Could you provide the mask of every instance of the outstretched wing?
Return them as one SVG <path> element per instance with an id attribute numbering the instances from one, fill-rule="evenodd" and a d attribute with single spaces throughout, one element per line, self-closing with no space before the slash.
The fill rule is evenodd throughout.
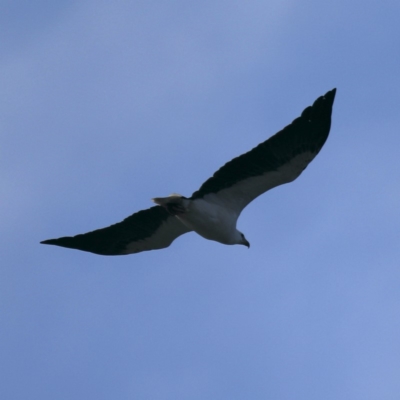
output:
<path id="1" fill-rule="evenodd" d="M 266 191 L 279 185 L 290 182 L 297 178 L 318 153 L 327 139 L 330 129 L 332 108 L 335 96 L 336 88 L 317 99 L 312 106 L 306 108 L 300 116 L 282 130 L 250 151 L 232 160 L 224 165 L 193 194 L 191 199 L 197 199 L 201 198 L 230 208 L 238 215 L 247 204 Z"/>
<path id="2" fill-rule="evenodd" d="M 163 208 L 159 206 L 155 206 L 148 209 L 140 211 L 130 216 L 122 221 L 111 226 L 71 237 L 65 237 L 47 240 L 40 243 L 54 245 L 91 252 L 102 255 L 124 255 L 143 251 L 159 249 L 167 247 L 179 236 L 190 231 L 178 219 L 171 215 Z"/>

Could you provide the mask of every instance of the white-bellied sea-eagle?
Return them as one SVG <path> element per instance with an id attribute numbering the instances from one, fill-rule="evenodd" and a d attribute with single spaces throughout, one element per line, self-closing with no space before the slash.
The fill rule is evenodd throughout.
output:
<path id="1" fill-rule="evenodd" d="M 326 140 L 330 131 L 332 109 L 336 88 L 317 99 L 312 106 L 307 107 L 300 116 L 282 130 L 248 152 L 231 160 L 222 167 L 195 192 L 189 197 L 173 194 L 168 197 L 152 199 L 158 205 L 142 210 L 111 226 L 75 236 L 46 240 L 40 243 L 82 250 L 102 255 L 123 255 L 168 247 L 176 238 L 185 233 L 192 231 L 207 239 L 229 245 L 238 244 L 250 246 L 243 233 L 236 229 L 237 220 L 242 210 L 258 196 L 275 187 L 295 180 L 319 152 Z"/>

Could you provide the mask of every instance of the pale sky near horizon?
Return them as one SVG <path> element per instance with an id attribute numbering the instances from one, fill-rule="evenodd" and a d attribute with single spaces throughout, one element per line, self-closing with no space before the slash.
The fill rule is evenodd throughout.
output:
<path id="1" fill-rule="evenodd" d="M 54 1 L 1 1 L 0 6 L 0 219 L 0 398 L 9 400 L 86 399 L 217 399 L 398 400 L 400 393 L 400 178 L 400 30 L 398 1 L 220 1 L 186 2 L 136 1 L 130 2 Z M 115 223 L 137 211 L 152 206 L 151 198 L 177 192 L 189 196 L 224 163 L 247 151 L 290 123 L 316 98 L 337 86 L 330 137 L 318 156 L 295 182 L 275 189 L 258 198 L 242 214 L 238 223 L 252 247 L 220 245 L 191 233 L 180 237 L 167 249 L 120 257 L 106 257 L 40 244 L 41 240 L 86 232 Z"/>

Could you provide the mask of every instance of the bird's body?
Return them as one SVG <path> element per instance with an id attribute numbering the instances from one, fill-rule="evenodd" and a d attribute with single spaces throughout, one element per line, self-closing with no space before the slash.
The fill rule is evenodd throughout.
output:
<path id="1" fill-rule="evenodd" d="M 121 222 L 108 227 L 72 237 L 65 237 L 43 241 L 42 243 L 77 249 L 103 255 L 121 255 L 168 247 L 180 235 L 192 231 L 207 239 L 229 245 L 238 244 L 250 246 L 243 234 L 236 228 L 237 220 L 242 210 L 254 199 L 271 188 L 290 182 L 297 178 L 318 153 L 327 139 L 330 130 L 332 108 L 336 90 L 334 89 L 319 98 L 288 126 L 250 151 L 232 160 L 223 166 L 210 178 L 189 198 L 176 194 L 166 197 L 153 199 L 157 206 L 137 212 Z"/>
<path id="2" fill-rule="evenodd" d="M 190 231 L 194 231 L 201 236 L 207 239 L 219 242 L 228 245 L 233 244 L 237 244 L 236 224 L 238 216 L 234 211 L 217 203 L 213 203 L 210 199 L 203 199 L 191 200 L 178 195 L 172 195 L 165 198 L 157 198 L 153 199 L 154 202 L 164 207 L 182 223 Z M 177 212 L 171 211 L 171 203 L 174 207 L 177 203 L 179 207 Z"/>

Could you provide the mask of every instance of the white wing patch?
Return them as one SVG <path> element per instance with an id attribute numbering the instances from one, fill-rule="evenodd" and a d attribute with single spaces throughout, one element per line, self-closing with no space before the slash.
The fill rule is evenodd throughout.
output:
<path id="1" fill-rule="evenodd" d="M 211 193 L 204 196 L 204 199 L 208 201 L 230 209 L 239 216 L 242 210 L 252 201 L 257 197 L 267 191 L 275 187 L 295 180 L 312 160 L 316 154 L 312 152 L 305 152 L 296 156 L 288 162 L 275 171 L 270 171 L 258 176 L 248 178 L 240 181 L 228 188 L 215 193 Z"/>
<path id="2" fill-rule="evenodd" d="M 160 249 L 168 247 L 175 239 L 181 235 L 191 231 L 189 228 L 188 228 L 175 217 L 171 216 L 155 231 L 153 235 L 145 239 L 133 242 L 127 244 L 126 249 L 122 254 L 129 254 L 152 250 Z"/>

